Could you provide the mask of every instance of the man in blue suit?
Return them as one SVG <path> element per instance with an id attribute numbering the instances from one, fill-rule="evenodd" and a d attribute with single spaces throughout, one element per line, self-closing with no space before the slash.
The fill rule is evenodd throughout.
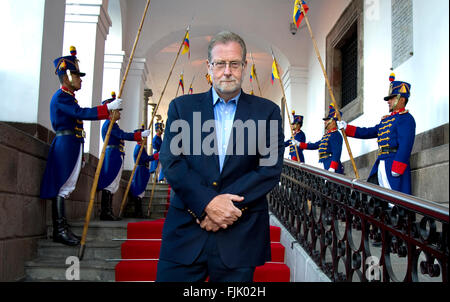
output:
<path id="1" fill-rule="evenodd" d="M 76 55 L 76 49 L 73 45 L 70 49 L 71 55 L 58 58 L 54 60 L 55 70 L 62 87 L 53 95 L 50 105 L 50 119 L 56 136 L 51 145 L 41 187 L 40 195 L 42 199 L 52 199 L 53 241 L 72 246 L 79 245 L 80 237 L 72 233 L 70 227 L 67 223 L 65 211 L 65 200 L 75 189 L 82 166 L 83 147 L 85 135 L 83 128 L 83 120 L 97 120 L 106 119 L 109 115 L 109 111 L 120 109 L 122 100 L 118 99 L 113 102 L 92 108 L 81 108 L 75 97 L 75 92 L 81 89 L 82 78 L 85 74 L 80 72 Z"/>
<path id="2" fill-rule="evenodd" d="M 406 194 L 411 194 L 411 173 L 409 160 L 414 143 L 416 126 L 414 118 L 405 108 L 410 96 L 411 84 L 400 81 L 395 81 L 395 75 L 391 74 L 389 78 L 391 82 L 389 88 L 388 96 L 384 98 L 388 105 L 390 114 L 383 116 L 380 123 L 373 127 L 366 128 L 349 125 L 344 121 L 338 122 L 339 129 L 344 128 L 347 136 L 363 139 L 377 138 L 378 146 L 378 156 L 370 173 L 368 181 L 379 185 L 386 188 L 402 192 Z"/>
<path id="3" fill-rule="evenodd" d="M 341 135 L 337 130 L 337 126 L 336 123 L 337 119 L 335 107 L 331 105 L 329 107 L 329 113 L 327 117 L 323 118 L 324 122 L 325 132 L 321 140 L 315 143 L 299 143 L 300 149 L 313 150 L 319 150 L 319 162 L 323 164 L 325 170 L 327 170 L 331 172 L 335 172 L 339 174 L 344 174 L 344 169 L 342 164 L 340 160 L 342 149 L 343 139 Z"/>
<path id="4" fill-rule="evenodd" d="M 163 229 L 162 242 L 157 272 L 157 281 L 181 281 L 188 282 L 203 281 L 208 277 L 210 282 L 252 281 L 255 268 L 271 260 L 268 206 L 266 196 L 279 181 L 283 162 L 284 140 L 279 107 L 271 101 L 244 93 L 241 86 L 247 64 L 245 43 L 237 34 L 222 31 L 209 42 L 207 66 L 214 86 L 206 93 L 181 96 L 172 101 L 169 106 L 166 131 L 160 154 L 160 159 L 166 179 L 172 188 L 170 205 Z"/>
<path id="5" fill-rule="evenodd" d="M 141 141 L 143 137 L 148 137 L 150 134 L 150 130 L 147 130 L 135 132 L 126 132 L 121 129 L 120 128 L 116 121 L 112 128 L 108 144 L 106 148 L 104 161 L 100 173 L 97 190 L 102 191 L 100 220 L 115 221 L 120 220 L 120 218 L 113 215 L 112 202 L 113 196 L 118 190 L 123 169 L 123 159 L 125 155 L 124 147 L 125 141 Z M 104 141 L 111 121 L 112 114 L 109 119 L 105 121 L 102 127 L 102 138 Z M 109 103 L 115 101 L 115 93 L 112 91 L 112 98 L 106 100 L 102 103 Z M 117 120 L 120 120 L 120 110 L 116 116 Z"/>

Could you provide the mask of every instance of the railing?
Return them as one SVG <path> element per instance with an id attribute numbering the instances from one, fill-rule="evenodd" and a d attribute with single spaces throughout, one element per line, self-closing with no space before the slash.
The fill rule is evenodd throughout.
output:
<path id="1" fill-rule="evenodd" d="M 329 278 L 334 281 L 427 282 L 447 282 L 449 249 L 448 244 L 448 235 L 449 213 L 448 208 L 433 202 L 379 187 L 361 180 L 357 180 L 321 169 L 286 160 L 283 167 L 280 183 L 269 195 L 269 208 Z"/>

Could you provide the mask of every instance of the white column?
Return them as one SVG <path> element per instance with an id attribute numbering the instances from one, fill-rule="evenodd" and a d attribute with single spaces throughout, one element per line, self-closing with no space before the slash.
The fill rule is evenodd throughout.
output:
<path id="1" fill-rule="evenodd" d="M 105 100 L 111 98 L 111 92 L 114 91 L 116 92 L 116 96 L 118 96 L 121 82 L 121 69 L 124 61 L 125 53 L 123 52 L 119 52 L 117 53 L 109 53 L 105 54 L 104 59 L 103 86 L 102 84 L 102 100 Z M 100 157 L 100 154 L 103 147 L 103 140 L 100 134 L 99 139 L 99 150 L 97 156 Z M 101 121 L 100 129 L 102 128 L 104 121 Z"/>
<path id="2" fill-rule="evenodd" d="M 307 118 L 306 114 L 307 104 L 307 96 L 308 74 L 308 69 L 306 68 L 291 66 L 290 65 L 282 77 L 282 80 L 285 90 L 287 102 L 287 106 L 290 111 L 285 113 L 290 117 L 286 117 L 284 122 L 285 138 L 288 139 L 291 137 L 291 130 L 289 123 L 289 118 L 292 123 L 293 118 L 292 115 L 292 111 L 295 110 L 296 115 L 300 115 L 304 116 L 305 121 Z M 287 158 L 289 152 L 288 148 L 286 148 L 285 155 Z"/>
<path id="3" fill-rule="evenodd" d="M 86 0 L 67 0 L 64 39 L 64 54 L 69 54 L 69 49 L 71 45 L 77 47 L 77 57 L 80 61 L 79 65 L 82 72 L 86 72 L 86 76 L 83 78 L 82 89 L 76 93 L 76 97 L 81 107 L 93 107 L 101 104 L 105 47 L 105 41 L 111 25 L 111 21 L 107 12 L 107 0 L 90 0 L 88 4 Z M 84 126 L 87 136 L 85 147 L 85 151 L 97 157 L 99 150 L 100 124 L 98 121 L 86 121 Z"/>
<path id="4" fill-rule="evenodd" d="M 118 122 L 121 129 L 127 132 L 131 132 L 140 127 L 142 119 L 142 111 L 144 100 L 144 93 L 146 78 L 147 80 L 148 70 L 146 64 L 146 60 L 143 58 L 134 58 L 129 71 L 124 88 L 122 96 L 123 102 L 123 110 L 121 113 L 121 120 Z M 124 170 L 132 170 L 134 166 L 133 154 L 136 142 L 127 141 L 125 144 L 125 161 Z M 128 61 L 123 64 L 122 72 L 124 74 Z"/>
<path id="5" fill-rule="evenodd" d="M 28 123 L 38 123 L 49 129 L 52 129 L 49 114 L 49 106 L 52 95 L 59 87 L 59 80 L 54 74 L 53 60 L 61 55 L 64 25 L 65 1 L 55 0 L 1 0 L 0 5 L 0 39 L 3 43 L 0 49 L 0 89 L 3 100 L 0 104 L 0 121 Z"/>

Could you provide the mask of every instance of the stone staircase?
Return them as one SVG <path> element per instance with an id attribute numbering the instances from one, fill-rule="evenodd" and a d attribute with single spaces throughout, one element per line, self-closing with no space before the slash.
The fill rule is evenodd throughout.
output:
<path id="1" fill-rule="evenodd" d="M 80 281 L 88 281 L 115 282 L 115 267 L 118 261 L 121 257 L 121 245 L 127 236 L 127 223 L 132 222 L 145 221 L 141 219 L 130 219 L 126 218 L 115 222 L 94 220 L 90 222 L 88 232 L 85 251 L 83 259 L 80 263 Z M 39 240 L 37 250 L 38 257 L 31 261 L 26 262 L 25 267 L 26 276 L 24 281 L 67 281 L 66 276 L 66 271 L 73 263 L 69 262 L 66 264 L 67 258 L 71 256 L 77 256 L 79 247 L 71 247 L 58 243 L 54 243 L 51 238 L 52 231 L 52 227 L 50 224 L 47 229 L 48 238 Z M 85 221 L 78 221 L 70 223 L 72 230 L 75 234 L 81 235 Z"/>
<path id="2" fill-rule="evenodd" d="M 151 206 L 150 218 L 147 216 L 153 184 L 153 183 L 149 182 L 144 195 L 142 204 L 143 212 L 146 218 L 155 219 L 164 218 L 167 210 L 168 184 L 162 183 L 156 183 Z M 134 213 L 134 205 L 130 204 L 129 206 L 128 204 L 124 214 L 128 213 Z"/>
<path id="3" fill-rule="evenodd" d="M 165 216 L 168 192 L 168 185 L 163 183 L 156 183 L 151 208 L 151 215 L 145 219 L 125 218 L 118 222 L 107 221 L 91 220 L 88 231 L 84 256 L 83 260 L 80 263 L 80 281 L 88 281 L 115 282 L 115 267 L 121 257 L 121 245 L 127 237 L 127 224 L 130 222 L 136 222 L 157 219 Z M 50 221 L 47 227 L 47 238 L 39 240 L 37 244 L 37 257 L 31 261 L 26 262 L 25 267 L 26 276 L 24 281 L 67 281 L 66 274 L 67 269 L 72 267 L 73 262 L 67 261 L 68 257 L 74 256 L 78 256 L 79 247 L 72 247 L 57 243 L 52 242 L 52 226 Z M 149 183 L 143 199 L 143 212 L 146 216 L 148 208 L 153 184 Z M 74 233 L 81 236 L 84 225 L 84 220 L 70 222 L 71 228 Z M 134 212 L 133 205 L 129 205 L 126 211 Z"/>

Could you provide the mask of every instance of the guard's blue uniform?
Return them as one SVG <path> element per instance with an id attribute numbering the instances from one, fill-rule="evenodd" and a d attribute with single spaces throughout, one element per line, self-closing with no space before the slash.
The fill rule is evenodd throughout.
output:
<path id="1" fill-rule="evenodd" d="M 160 151 L 162 144 L 162 139 L 160 136 L 156 135 L 155 135 L 152 141 L 152 147 L 154 151 L 153 154 L 157 153 Z M 159 161 L 160 160 L 156 160 L 151 162 L 150 171 L 150 173 L 154 173 L 156 171 Z"/>
<path id="2" fill-rule="evenodd" d="M 321 140 L 315 143 L 301 143 L 300 146 L 301 149 L 314 150 L 319 150 L 319 162 L 324 164 L 324 169 L 328 170 L 330 167 L 334 169 L 336 173 L 343 174 L 344 172 L 343 166 L 340 160 L 342 149 L 343 138 L 337 130 L 337 128 L 330 130 L 323 136 Z"/>
<path id="3" fill-rule="evenodd" d="M 289 154 L 292 160 L 297 161 L 297 154 L 294 146 L 291 142 L 291 138 L 290 140 L 285 141 L 285 147 L 289 147 Z M 297 141 L 305 143 L 306 141 L 306 137 L 303 131 L 301 129 L 299 132 L 295 134 L 294 139 Z M 300 161 L 300 162 L 304 163 L 305 162 L 303 153 L 303 149 L 300 149 L 298 146 L 297 148 L 298 154 Z"/>
<path id="4" fill-rule="evenodd" d="M 42 182 L 40 196 L 43 199 L 51 199 L 57 196 L 61 187 L 66 183 L 74 168 L 80 155 L 80 148 L 84 141 L 83 120 L 99 120 L 108 118 L 109 114 L 106 104 L 101 106 L 90 108 L 81 108 L 78 104 L 74 94 L 63 87 L 53 95 L 50 105 L 50 119 L 56 135 L 51 145 L 48 156 L 47 163 Z"/>
<path id="5" fill-rule="evenodd" d="M 406 110 L 402 110 L 398 112 L 394 112 L 390 115 L 384 116 L 379 124 L 371 128 L 356 127 L 348 125 L 346 129 L 347 136 L 364 139 L 378 138 L 378 157 L 370 173 L 369 178 L 377 173 L 380 160 L 385 160 L 386 173 L 391 189 L 399 191 L 407 194 L 411 194 L 411 178 L 409 158 L 413 147 L 415 136 L 415 129 L 416 125 L 413 116 Z M 398 177 L 393 177 L 391 171 L 401 175 Z"/>
<path id="6" fill-rule="evenodd" d="M 346 132 L 347 136 L 364 139 L 378 138 L 378 157 L 369 175 L 369 179 L 376 176 L 380 185 L 407 194 L 411 194 L 411 176 L 409 160 L 414 143 L 416 126 L 415 121 L 411 114 L 404 108 L 398 108 L 389 115 L 383 117 L 380 123 L 374 127 L 366 128 L 347 125 Z M 411 85 L 408 83 L 400 81 L 395 81 L 395 75 L 391 74 L 389 79 L 390 83 L 388 96 L 383 99 L 387 101 L 395 97 L 403 97 L 409 100 Z M 388 183 L 380 184 L 379 175 L 381 175 L 381 179 L 386 178 Z M 379 170 L 379 165 L 384 161 L 385 171 Z"/>
<path id="7" fill-rule="evenodd" d="M 98 182 L 98 190 L 101 190 L 109 186 L 114 180 L 117 176 L 119 172 L 122 165 L 124 154 L 125 156 L 124 147 L 124 141 L 139 141 L 142 139 L 141 132 L 129 133 L 125 132 L 116 124 L 118 123 L 114 123 L 105 153 L 105 157 L 100 174 Z M 106 120 L 102 127 L 102 136 L 103 140 L 104 140 L 111 120 Z"/>
<path id="8" fill-rule="evenodd" d="M 159 160 L 159 153 L 149 156 L 147 152 L 145 146 L 142 151 L 140 159 L 138 164 L 136 168 L 135 174 L 132 181 L 130 189 L 131 194 L 135 197 L 139 197 L 145 190 L 147 186 L 150 176 L 149 163 L 155 160 L 155 156 Z M 137 144 L 134 150 L 134 161 L 136 162 L 141 146 Z"/>

